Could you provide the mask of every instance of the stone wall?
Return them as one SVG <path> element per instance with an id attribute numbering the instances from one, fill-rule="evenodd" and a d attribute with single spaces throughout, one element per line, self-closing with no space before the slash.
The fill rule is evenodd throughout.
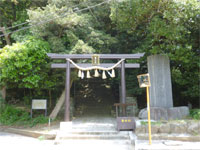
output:
<path id="1" fill-rule="evenodd" d="M 137 116 L 138 112 L 138 108 L 137 101 L 136 97 L 126 97 L 126 103 L 129 104 L 136 104 L 133 106 L 127 106 L 126 110 L 127 114 L 127 116 Z"/>
<path id="2" fill-rule="evenodd" d="M 164 122 L 151 122 L 151 133 L 154 134 L 164 133 L 171 134 L 187 134 L 196 135 L 200 135 L 200 121 L 190 120 L 186 121 L 182 120 L 178 121 L 174 121 Z M 136 135 L 147 133 L 148 133 L 148 123 L 147 121 L 143 122 L 141 121 L 137 121 L 136 123 L 136 127 L 135 131 Z"/>

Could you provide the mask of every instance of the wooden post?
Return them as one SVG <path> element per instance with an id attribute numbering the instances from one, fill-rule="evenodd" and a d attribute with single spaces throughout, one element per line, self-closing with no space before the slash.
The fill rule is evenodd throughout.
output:
<path id="1" fill-rule="evenodd" d="M 125 104 L 126 102 L 126 87 L 125 84 L 126 86 L 125 77 L 125 63 L 126 62 L 122 61 L 121 66 L 121 91 L 122 103 Z M 122 110 L 123 111 L 123 115 L 127 114 L 126 113 L 126 111 L 124 107 Z"/>
<path id="2" fill-rule="evenodd" d="M 65 116 L 64 121 L 69 122 L 70 120 L 70 70 L 71 72 L 70 67 L 70 63 L 67 59 L 66 66 L 66 80 L 65 91 L 66 89 L 65 94 Z"/>

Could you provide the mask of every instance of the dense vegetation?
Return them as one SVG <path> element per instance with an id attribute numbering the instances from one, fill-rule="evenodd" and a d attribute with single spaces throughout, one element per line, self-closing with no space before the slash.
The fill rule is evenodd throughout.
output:
<path id="1" fill-rule="evenodd" d="M 44 117 L 44 115 L 37 115 L 36 117 L 32 118 L 30 117 L 30 113 L 29 113 L 26 111 L 19 108 L 14 107 L 14 106 L 7 105 L 4 107 L 5 108 L 0 110 L 1 117 L 0 118 L 0 123 L 6 125 L 14 125 L 28 127 L 32 127 L 38 124 L 41 124 L 48 123 L 48 117 Z"/>
<path id="2" fill-rule="evenodd" d="M 4 0 L 0 0 L 0 69 L 1 67 L 0 81 L 1 87 L 6 88 L 7 93 L 6 102 L 13 104 L 17 103 L 30 104 L 31 98 L 46 98 L 51 100 L 51 108 L 56 101 L 64 87 L 64 71 L 57 69 L 51 70 L 50 65 L 51 61 L 46 56 L 46 52 L 57 53 L 66 53 L 70 54 L 75 53 L 114 53 L 130 53 L 145 52 L 145 57 L 139 61 L 141 64 L 141 68 L 136 70 L 128 70 L 126 75 L 128 95 L 144 97 L 144 91 L 138 88 L 138 84 L 136 78 L 137 74 L 147 72 L 146 57 L 153 54 L 164 54 L 168 55 L 171 61 L 171 66 L 173 89 L 174 103 L 176 106 L 187 105 L 189 101 L 194 107 L 199 108 L 199 80 L 200 76 L 199 71 L 200 64 L 199 59 L 199 38 L 200 6 L 198 0 L 154 0 L 150 1 L 142 0 L 113 0 L 107 3 L 102 0 Z M 118 78 L 112 81 L 112 89 L 118 86 Z M 97 6 L 92 8 L 89 6 Z"/>

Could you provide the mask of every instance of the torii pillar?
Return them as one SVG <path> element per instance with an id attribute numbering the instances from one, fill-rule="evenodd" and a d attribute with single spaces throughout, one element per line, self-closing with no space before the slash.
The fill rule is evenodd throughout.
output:
<path id="1" fill-rule="evenodd" d="M 66 89 L 65 94 L 65 114 L 64 119 L 66 122 L 70 121 L 70 75 L 71 71 L 70 67 L 70 63 L 67 59 L 66 64 L 66 76 L 65 91 Z"/>

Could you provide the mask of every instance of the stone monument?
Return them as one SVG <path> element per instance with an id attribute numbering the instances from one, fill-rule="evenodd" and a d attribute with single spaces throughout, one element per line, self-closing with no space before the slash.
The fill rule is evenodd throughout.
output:
<path id="1" fill-rule="evenodd" d="M 172 90 L 171 79 L 171 75 L 169 62 L 169 58 L 165 55 L 152 55 L 154 56 L 150 56 L 147 58 L 148 66 L 148 72 L 150 76 L 151 85 L 150 90 L 150 106 L 153 107 L 157 107 L 168 108 L 173 107 Z"/>
<path id="2" fill-rule="evenodd" d="M 163 120 L 176 119 L 181 119 L 189 115 L 189 111 L 188 107 L 173 107 L 173 102 L 172 89 L 171 78 L 170 65 L 168 56 L 164 55 L 152 55 L 154 56 L 150 56 L 147 58 L 148 68 L 148 72 L 150 76 L 151 87 L 150 88 L 150 103 L 151 119 L 158 120 L 165 119 Z M 147 111 L 146 109 L 142 109 L 139 114 L 139 118 L 143 119 L 147 119 Z"/>

